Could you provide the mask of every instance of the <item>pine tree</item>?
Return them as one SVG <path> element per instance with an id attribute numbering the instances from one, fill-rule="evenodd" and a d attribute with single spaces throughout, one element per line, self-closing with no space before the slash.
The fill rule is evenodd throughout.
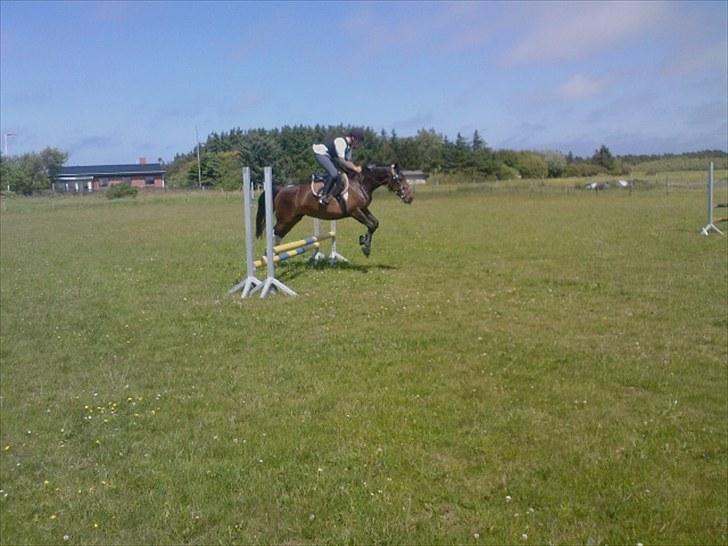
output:
<path id="1" fill-rule="evenodd" d="M 472 141 L 472 149 L 475 153 L 476 152 L 484 148 L 485 144 L 483 140 L 480 136 L 478 130 L 476 129 L 473 134 Z"/>
<path id="2" fill-rule="evenodd" d="M 603 166 L 608 170 L 612 170 L 615 165 L 615 159 L 606 145 L 602 145 L 599 150 L 596 150 L 591 160 L 592 163 Z"/>

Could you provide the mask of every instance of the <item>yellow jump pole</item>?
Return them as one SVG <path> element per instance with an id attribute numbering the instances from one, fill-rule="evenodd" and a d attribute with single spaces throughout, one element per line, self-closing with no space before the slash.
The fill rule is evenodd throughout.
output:
<path id="1" fill-rule="evenodd" d="M 273 263 L 276 264 L 307 252 L 312 249 L 318 250 L 320 243 L 314 242 L 308 245 L 300 246 L 295 249 L 273 255 Z M 260 260 L 256 260 L 253 264 L 255 268 L 261 267 L 268 264 L 267 256 L 263 256 Z"/>
<path id="2" fill-rule="evenodd" d="M 310 245 L 314 243 L 319 242 L 333 238 L 336 234 L 333 232 L 329 232 L 329 234 L 320 236 L 314 236 L 299 240 L 288 243 L 278 245 L 273 247 L 273 250 L 276 254 L 304 246 Z"/>

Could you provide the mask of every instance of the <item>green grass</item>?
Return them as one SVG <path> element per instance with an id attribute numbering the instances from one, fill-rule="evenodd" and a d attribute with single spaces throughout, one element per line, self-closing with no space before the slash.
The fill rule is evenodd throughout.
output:
<path id="1" fill-rule="evenodd" d="M 362 228 L 351 220 L 339 223 L 339 250 L 351 263 L 332 268 L 293 263 L 280 269 L 280 278 L 300 296 L 242 300 L 225 292 L 244 274 L 240 197 L 220 194 L 146 195 L 113 203 L 102 198 L 9 200 L 0 216 L 0 410 L 0 541 L 4 544 L 299 544 L 383 543 L 398 544 L 728 544 L 728 249 L 725 237 L 698 235 L 705 221 L 705 193 L 697 190 L 611 192 L 488 191 L 468 188 L 420 192 L 409 208 L 382 191 L 371 208 L 382 222 L 367 260 L 355 245 Z M 305 221 L 287 239 L 311 233 Z M 728 200 L 721 186 L 715 202 Z"/>

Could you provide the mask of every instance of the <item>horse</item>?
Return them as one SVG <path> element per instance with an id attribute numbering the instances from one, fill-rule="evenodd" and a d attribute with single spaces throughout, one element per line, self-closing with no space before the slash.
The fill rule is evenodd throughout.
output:
<path id="1" fill-rule="evenodd" d="M 352 173 L 348 175 L 348 187 L 325 206 L 319 203 L 318 196 L 314 191 L 314 184 L 293 184 L 282 187 L 278 185 L 273 185 L 273 208 L 276 219 L 274 233 L 278 242 L 305 216 L 322 219 L 334 220 L 351 217 L 367 227 L 367 233 L 359 237 L 359 243 L 365 256 L 370 256 L 372 237 L 379 225 L 379 221 L 369 210 L 374 190 L 385 184 L 389 190 L 397 194 L 404 203 L 409 204 L 413 201 L 413 192 L 397 164 L 387 166 L 365 165 L 360 173 Z M 256 219 L 256 237 L 260 238 L 264 230 L 265 220 L 264 191 L 259 198 Z"/>

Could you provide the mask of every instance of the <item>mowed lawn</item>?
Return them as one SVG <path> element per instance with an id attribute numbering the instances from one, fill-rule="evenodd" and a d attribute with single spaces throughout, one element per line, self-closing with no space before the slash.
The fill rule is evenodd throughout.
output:
<path id="1" fill-rule="evenodd" d="M 209 194 L 139 196 L 137 200 L 110 202 L 103 198 L 7 200 L 1 214 L 0 385 L 0 541 L 5 544 L 727 544 L 728 535 L 728 237 L 699 235 L 706 217 L 704 191 L 489 192 L 455 189 L 419 192 L 410 207 L 380 189 L 371 208 L 382 222 L 367 260 L 355 243 L 364 229 L 351 219 L 339 223 L 339 251 L 351 261 L 339 267 L 311 267 L 302 260 L 280 269 L 280 278 L 300 296 L 242 300 L 226 293 L 244 274 L 240 195 Z M 305 220 L 287 240 L 310 234 L 311 224 Z M 723 186 L 715 202 L 727 201 Z"/>

